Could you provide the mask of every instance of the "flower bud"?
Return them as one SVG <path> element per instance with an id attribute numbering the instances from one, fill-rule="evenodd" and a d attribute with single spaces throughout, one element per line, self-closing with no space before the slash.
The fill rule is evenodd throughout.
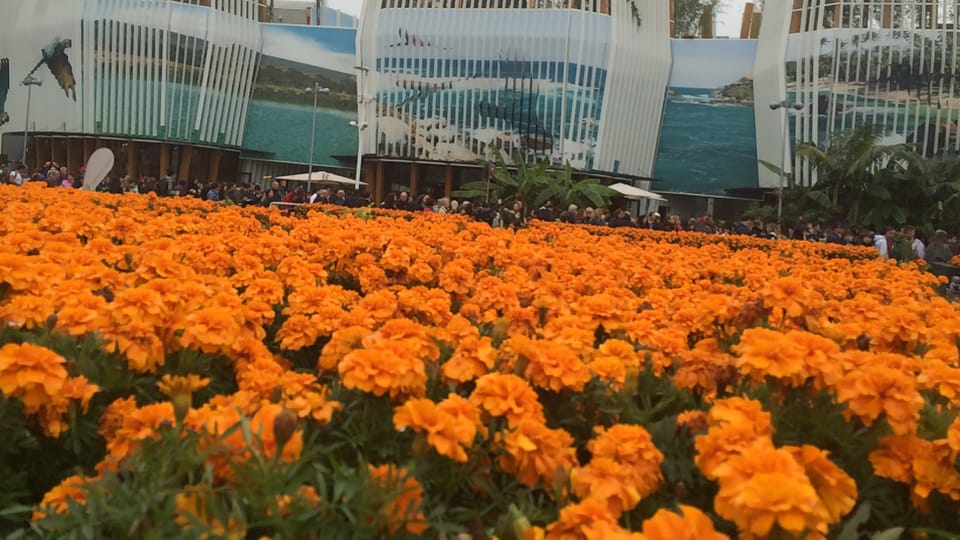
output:
<path id="1" fill-rule="evenodd" d="M 284 409 L 274 418 L 273 429 L 274 438 L 277 444 L 278 453 L 291 438 L 296 430 L 297 422 L 297 418 L 289 409 Z"/>
<path id="2" fill-rule="evenodd" d="M 176 392 L 171 398 L 175 416 L 178 422 L 182 421 L 186 416 L 192 405 L 192 394 L 189 392 Z"/>
<path id="3" fill-rule="evenodd" d="M 282 399 L 283 395 L 283 389 L 281 385 L 276 385 L 273 389 L 270 396 L 270 402 L 276 404 L 280 403 Z"/>
<path id="4" fill-rule="evenodd" d="M 55 330 L 58 320 L 58 314 L 53 312 L 46 320 L 46 327 L 50 330 Z"/>
<path id="5" fill-rule="evenodd" d="M 524 537 L 524 532 L 532 527 L 531 523 L 525 515 L 521 513 L 517 507 L 511 504 L 509 508 L 509 517 L 515 537 L 519 539 Z"/>
<path id="6" fill-rule="evenodd" d="M 636 394 L 638 389 L 640 371 L 635 368 L 628 368 L 627 371 L 624 384 L 623 393 L 628 396 L 632 396 Z"/>

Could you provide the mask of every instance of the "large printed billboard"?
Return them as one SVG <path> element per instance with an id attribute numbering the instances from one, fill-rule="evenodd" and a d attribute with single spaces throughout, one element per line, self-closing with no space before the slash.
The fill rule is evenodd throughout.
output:
<path id="1" fill-rule="evenodd" d="M 81 78 L 81 29 L 80 16 L 84 8 L 80 2 L 57 2 L 49 0 L 37 0 L 30 2 L 3 2 L 2 27 L 4 31 L 0 33 L 0 131 L 22 131 L 29 121 L 31 130 L 68 131 L 79 131 L 82 123 L 82 109 L 80 105 L 87 90 Z M 22 84 L 28 77 L 39 85 L 28 86 Z M 28 88 L 31 101 L 29 119 L 27 115 Z M 30 31 L 11 31 L 19 27 Z"/>
<path id="2" fill-rule="evenodd" d="M 335 166 L 353 162 L 357 149 L 357 130 L 348 124 L 357 118 L 355 59 L 356 30 L 351 28 L 317 27 L 275 24 L 263 24 L 263 47 L 259 71 L 246 123 L 243 147 L 252 156 L 267 160 L 295 163 L 308 163 L 311 157 L 310 140 L 314 139 L 313 162 L 320 165 Z M 316 134 L 311 138 L 314 113 L 316 113 Z M 321 91 L 315 96 L 313 91 L 316 87 Z"/>
<path id="3" fill-rule="evenodd" d="M 757 45 L 756 40 L 673 40 L 673 64 L 663 120 L 658 154 L 654 172 L 655 190 L 722 195 L 729 189 L 757 187 L 758 183 L 752 76 Z"/>
<path id="4" fill-rule="evenodd" d="M 542 10 L 431 10 L 383 9 L 378 14 L 375 66 L 371 66 L 370 91 L 376 100 L 376 150 L 378 154 L 413 159 L 471 162 L 513 157 L 517 152 L 529 161 L 547 158 L 554 162 L 569 161 L 575 169 L 593 169 L 610 58 L 611 17 L 586 11 Z"/>

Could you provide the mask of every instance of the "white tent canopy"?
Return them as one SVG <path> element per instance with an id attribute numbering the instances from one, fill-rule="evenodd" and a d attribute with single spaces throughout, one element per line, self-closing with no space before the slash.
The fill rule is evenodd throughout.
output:
<path id="1" fill-rule="evenodd" d="M 627 199 L 638 200 L 642 200 L 646 199 L 666 202 L 667 199 L 655 193 L 622 183 L 617 183 L 608 187 Z"/>
<path id="2" fill-rule="evenodd" d="M 281 180 L 301 182 L 314 182 L 319 184 L 330 183 L 349 185 L 356 185 L 355 179 L 341 176 L 325 171 L 314 171 L 311 178 L 310 173 L 304 173 L 300 174 L 277 177 L 276 180 Z M 360 185 L 366 185 L 366 183 L 361 181 Z"/>

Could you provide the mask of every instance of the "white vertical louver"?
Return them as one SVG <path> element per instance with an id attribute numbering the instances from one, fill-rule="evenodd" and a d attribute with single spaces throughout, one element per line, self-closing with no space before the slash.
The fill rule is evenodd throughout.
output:
<path id="1" fill-rule="evenodd" d="M 242 143 L 243 125 L 252 95 L 262 44 L 256 0 L 215 0 L 209 8 L 170 0 L 77 0 L 83 36 L 82 49 L 79 35 L 75 40 L 75 52 L 82 50 L 82 74 L 78 74 L 79 90 L 91 89 L 82 99 L 83 131 L 90 133 L 238 146 Z"/>
<path id="2" fill-rule="evenodd" d="M 832 132 L 869 124 L 881 124 L 887 127 L 887 142 L 906 142 L 927 156 L 960 150 L 960 138 L 957 133 L 958 109 L 952 106 L 957 86 L 957 0 L 806 0 L 794 9 L 793 2 L 769 2 L 765 4 L 755 74 L 758 159 L 777 163 L 785 143 L 808 142 L 826 145 Z M 782 113 L 768 110 L 774 94 L 788 97 L 805 105 L 804 111 L 795 116 L 788 142 L 782 138 Z M 807 185 L 816 182 L 816 175 L 803 160 L 791 157 L 798 182 Z M 760 166 L 761 186 L 774 187 L 779 180 Z"/>
<path id="3" fill-rule="evenodd" d="M 520 151 L 526 160 L 548 159 L 558 165 L 568 160 L 575 169 L 592 169 L 648 177 L 652 172 L 671 61 L 668 30 L 669 0 L 635 1 L 641 21 L 634 20 L 629 0 L 610 2 L 610 13 L 600 12 L 601 2 L 588 1 L 571 8 L 531 8 L 521 0 L 416 3 L 365 0 L 357 38 L 358 60 L 370 69 L 361 85 L 378 99 L 360 104 L 360 116 L 371 126 L 361 136 L 361 153 L 438 161 L 476 161 Z"/>

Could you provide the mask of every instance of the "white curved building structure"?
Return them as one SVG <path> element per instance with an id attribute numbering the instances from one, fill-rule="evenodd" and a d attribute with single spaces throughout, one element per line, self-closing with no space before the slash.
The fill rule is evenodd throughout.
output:
<path id="1" fill-rule="evenodd" d="M 778 165 L 786 142 L 804 141 L 827 145 L 831 133 L 865 124 L 884 124 L 887 128 L 887 142 L 908 142 L 927 156 L 960 151 L 958 128 L 960 121 L 960 67 L 957 54 L 960 7 L 958 0 L 787 0 L 765 2 L 755 72 L 755 102 L 759 159 Z M 806 186 L 816 181 L 816 174 L 791 154 L 786 169 L 795 169 L 798 182 Z M 786 118 L 783 111 L 772 111 L 768 104 L 786 99 L 803 104 L 803 110 Z M 764 167 L 759 165 L 760 187 L 777 187 L 779 178 Z"/>
<path id="2" fill-rule="evenodd" d="M 653 168 L 670 69 L 669 0 L 364 0 L 357 41 L 361 128 L 361 153 L 375 158 L 442 163 L 472 163 L 520 155 L 529 162 L 547 158 L 557 165 L 568 162 L 577 170 L 649 178 Z"/>
<path id="3" fill-rule="evenodd" d="M 30 110 L 31 132 L 61 132 L 132 136 L 233 146 L 241 146 L 246 110 L 253 90 L 261 47 L 257 0 L 211 0 L 209 7 L 165 0 L 84 0 L 64 2 L 38 0 L 31 2 L 2 1 L 5 28 L 23 29 L 29 32 L 7 31 L 0 33 L 0 54 L 8 58 L 12 82 L 7 99 L 14 102 L 25 100 L 27 88 L 19 83 L 45 55 L 63 55 L 59 65 L 38 66 L 45 78 L 44 85 L 31 91 L 44 105 Z"/>

